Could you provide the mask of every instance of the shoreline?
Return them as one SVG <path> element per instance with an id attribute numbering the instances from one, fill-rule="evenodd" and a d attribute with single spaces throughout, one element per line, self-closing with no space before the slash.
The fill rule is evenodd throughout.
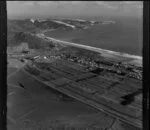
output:
<path id="1" fill-rule="evenodd" d="M 95 51 L 101 53 L 105 53 L 114 55 L 123 57 L 127 58 L 131 58 L 137 60 L 142 60 L 143 59 L 142 56 L 133 55 L 126 53 L 113 51 L 105 49 L 98 48 L 82 44 L 79 44 L 71 42 L 64 41 L 60 40 L 50 37 L 49 37 L 44 34 L 37 34 L 38 37 L 46 38 L 55 42 L 59 42 L 64 44 L 73 46 L 78 47 L 85 49 L 92 50 L 90 51 Z"/>

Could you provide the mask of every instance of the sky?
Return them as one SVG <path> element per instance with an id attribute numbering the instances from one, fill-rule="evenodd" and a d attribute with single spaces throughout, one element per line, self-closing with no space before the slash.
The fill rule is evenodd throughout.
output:
<path id="1" fill-rule="evenodd" d="M 119 17 L 123 16 L 128 17 L 141 17 L 143 12 L 142 13 L 143 7 L 143 2 L 141 1 L 7 1 L 7 10 L 8 18 L 34 18 L 41 18 L 60 17 L 79 17 L 81 18 L 85 16 L 88 17 L 96 16 L 99 17 Z"/>

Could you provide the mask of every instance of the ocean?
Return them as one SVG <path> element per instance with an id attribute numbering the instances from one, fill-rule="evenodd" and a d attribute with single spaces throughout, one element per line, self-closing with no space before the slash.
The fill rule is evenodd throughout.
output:
<path id="1" fill-rule="evenodd" d="M 58 30 L 47 32 L 44 34 L 47 36 L 52 37 L 57 39 L 75 43 L 80 44 L 86 45 L 103 49 L 114 51 L 131 54 L 132 55 L 142 56 L 142 41 L 143 37 L 142 26 L 142 18 L 121 18 L 119 19 L 114 19 L 115 23 L 113 24 L 103 24 L 95 25 L 87 29 L 81 30 L 74 30 L 70 31 L 62 30 Z"/>

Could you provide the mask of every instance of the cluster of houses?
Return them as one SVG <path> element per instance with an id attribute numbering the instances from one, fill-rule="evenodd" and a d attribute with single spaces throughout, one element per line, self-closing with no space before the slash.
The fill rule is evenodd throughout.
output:
<path id="1" fill-rule="evenodd" d="M 137 79 L 142 80 L 142 68 L 140 67 L 136 67 L 132 65 L 128 64 L 120 63 L 114 63 L 107 61 L 105 61 L 101 59 L 98 61 L 85 56 L 86 57 L 70 56 L 68 57 L 67 55 L 63 54 L 62 54 L 55 56 L 42 55 L 38 55 L 31 57 L 32 56 L 26 56 L 30 53 L 28 51 L 28 45 L 25 43 L 24 43 L 20 46 L 19 47 L 19 51 L 23 51 L 25 50 L 27 52 L 22 52 L 21 56 L 16 54 L 16 58 L 17 57 L 26 57 L 31 60 L 33 61 L 40 62 L 52 62 L 53 60 L 60 59 L 64 59 L 69 61 L 74 62 L 81 65 L 87 66 L 88 70 L 93 70 L 93 68 L 99 68 L 108 72 L 115 73 L 122 76 L 127 75 L 130 77 Z M 14 56 L 15 58 L 15 55 L 13 55 Z"/>
<path id="2" fill-rule="evenodd" d="M 38 56 L 34 56 L 32 59 L 37 62 L 52 62 L 53 60 L 60 59 L 60 56 L 55 56 L 41 55 L 36 55 Z"/>
<path id="3" fill-rule="evenodd" d="M 124 64 L 120 62 L 121 63 L 113 63 L 105 61 L 101 61 L 97 62 L 93 60 L 89 60 L 89 58 L 83 58 L 83 57 L 81 58 L 73 56 L 74 57 L 67 57 L 63 54 L 62 53 L 61 57 L 73 62 L 77 63 L 81 65 L 88 66 L 88 69 L 91 70 L 94 68 L 101 68 L 99 69 L 104 70 L 112 73 L 116 73 L 116 74 L 124 76 L 124 75 L 128 75 L 130 77 L 137 79 L 142 80 L 142 71 L 140 66 L 140 68 L 129 64 L 128 66 L 128 64 Z"/>

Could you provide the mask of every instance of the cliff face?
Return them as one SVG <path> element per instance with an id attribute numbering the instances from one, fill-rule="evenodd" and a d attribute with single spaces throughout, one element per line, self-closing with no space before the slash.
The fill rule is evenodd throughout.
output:
<path id="1" fill-rule="evenodd" d="M 35 34 L 43 32 L 49 30 L 65 30 L 69 31 L 79 29 L 79 28 L 82 29 L 86 26 L 91 26 L 91 22 L 89 21 L 82 21 L 76 20 L 78 21 L 70 20 L 66 20 L 56 19 L 58 20 L 50 19 L 43 20 L 37 19 L 26 19 L 22 20 L 8 20 L 7 22 L 8 28 L 7 32 L 8 32 L 7 42 L 8 40 L 8 47 L 20 46 L 18 48 L 17 50 L 22 50 L 22 46 L 21 48 L 20 45 L 23 43 L 27 43 L 29 49 L 44 49 L 49 50 L 55 47 L 59 48 L 62 45 L 57 45 L 49 41 L 36 37 L 36 35 Z"/>
<path id="2" fill-rule="evenodd" d="M 46 40 L 40 38 L 36 36 L 31 34 L 31 33 L 18 32 L 13 35 L 15 36 L 12 36 L 12 37 L 8 39 L 8 46 L 14 47 L 15 46 L 20 46 L 21 44 L 21 48 L 23 47 L 27 49 L 27 48 L 34 49 L 42 49 L 46 48 L 50 49 L 56 46 L 52 43 L 48 41 L 44 41 Z M 26 43 L 28 44 L 23 44 Z"/>
<path id="3" fill-rule="evenodd" d="M 64 23 L 64 24 L 56 22 L 57 21 L 49 20 L 40 21 L 38 20 L 34 20 L 34 22 L 29 19 L 24 19 L 26 20 L 8 20 L 8 32 L 11 31 L 21 31 L 32 32 L 36 31 L 34 32 L 42 30 L 43 31 L 45 29 L 67 29 L 71 30 L 73 29 L 72 26 L 68 26 L 68 25 Z"/>
<path id="4" fill-rule="evenodd" d="M 23 48 L 34 49 L 41 49 L 50 50 L 56 47 L 56 45 L 53 43 L 37 37 L 36 36 L 35 34 L 46 29 L 71 29 L 71 27 L 69 27 L 64 24 L 57 23 L 50 20 L 42 21 L 35 20 L 34 22 L 28 19 L 24 20 L 8 20 L 8 27 L 7 34 L 8 32 L 7 43 L 8 47 L 10 47 L 17 51 L 21 51 Z M 57 46 L 58 48 L 62 45 Z M 26 44 L 25 46 L 24 44 L 25 42 Z M 28 44 L 28 48 L 27 46 Z M 22 44 L 23 43 L 23 46 Z"/>

